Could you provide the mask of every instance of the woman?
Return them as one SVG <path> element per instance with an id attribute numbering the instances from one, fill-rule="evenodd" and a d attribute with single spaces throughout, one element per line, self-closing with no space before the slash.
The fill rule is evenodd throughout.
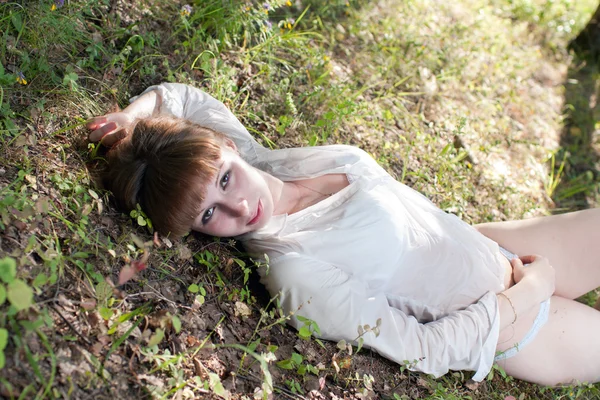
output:
<path id="1" fill-rule="evenodd" d="M 269 267 L 260 270 L 262 281 L 273 296 L 279 293 L 283 309 L 292 315 L 290 325 L 301 328 L 297 315 L 317 321 L 324 339 L 355 341 L 362 335 L 365 345 L 408 368 L 440 376 L 450 370 L 476 370 L 473 380 L 483 380 L 495 361 L 516 378 L 547 385 L 600 380 L 600 312 L 572 300 L 600 285 L 596 228 L 600 222 L 600 212 L 593 210 L 530 220 L 483 224 L 474 228 L 439 209 L 423 196 L 395 180 L 366 153 L 354 147 L 338 145 L 320 147 L 268 150 L 258 144 L 223 104 L 199 90 L 181 84 L 164 84 L 149 88 L 122 112 L 94 118 L 89 122 L 90 140 L 112 145 L 105 182 L 125 210 L 140 203 L 161 233 L 179 236 L 192 229 L 209 235 L 238 237 L 252 255 L 268 255 Z M 358 326 L 377 325 L 378 332 L 359 333 Z"/>

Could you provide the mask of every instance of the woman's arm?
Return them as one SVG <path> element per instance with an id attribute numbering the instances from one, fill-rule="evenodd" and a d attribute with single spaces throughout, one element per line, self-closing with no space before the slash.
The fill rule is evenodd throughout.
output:
<path id="1" fill-rule="evenodd" d="M 161 114 L 168 114 L 189 120 L 200 125 L 214 130 L 224 134 L 235 143 L 242 158 L 253 166 L 261 159 L 261 155 L 269 150 L 259 144 L 225 105 L 205 92 L 192 86 L 175 83 L 164 83 L 147 89 L 157 91 L 162 98 Z"/>
<path id="2" fill-rule="evenodd" d="M 139 96 L 133 98 L 131 104 L 122 112 L 109 114 L 92 119 L 88 124 L 88 128 L 94 130 L 90 135 L 90 141 L 100 141 L 104 144 L 111 145 L 130 132 L 136 119 L 157 115 L 168 115 L 189 120 L 200 125 L 222 133 L 234 141 L 242 157 L 253 166 L 260 161 L 262 155 L 269 150 L 261 146 L 223 103 L 201 90 L 188 85 L 175 83 L 164 83 L 159 85 L 149 87 Z"/>
<path id="3" fill-rule="evenodd" d="M 159 115 L 162 99 L 158 92 L 153 90 L 145 93 L 140 96 L 127 107 L 121 111 L 92 118 L 87 124 L 87 128 L 93 131 L 89 135 L 89 141 L 100 141 L 105 145 L 110 146 L 131 133 L 132 128 L 136 120 L 153 116 Z"/>
<path id="4" fill-rule="evenodd" d="M 473 379 L 482 380 L 492 367 L 499 335 L 500 316 L 498 312 L 496 294 L 489 292 L 466 309 L 454 312 L 433 322 L 421 323 L 414 317 L 390 305 L 386 294 L 369 289 L 368 283 L 357 279 L 334 266 L 304 255 L 295 255 L 271 262 L 270 271 L 262 280 L 272 295 L 281 291 L 281 304 L 285 312 L 291 315 L 290 324 L 298 329 L 304 325 L 296 316 L 308 317 L 319 325 L 322 338 L 337 341 L 343 339 L 354 344 L 359 336 L 358 327 L 367 324 L 373 327 L 381 319 L 378 337 L 372 331 L 362 335 L 365 346 L 398 363 L 407 365 L 410 369 L 440 376 L 451 370 L 471 370 L 478 371 Z M 514 318 L 510 309 L 510 322 Z"/>

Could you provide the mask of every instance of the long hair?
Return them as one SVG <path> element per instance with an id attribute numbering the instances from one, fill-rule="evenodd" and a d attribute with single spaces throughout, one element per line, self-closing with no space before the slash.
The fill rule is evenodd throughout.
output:
<path id="1" fill-rule="evenodd" d="M 182 119 L 171 117 L 153 117 L 138 121 L 132 133 L 112 148 L 107 155 L 108 165 L 101 174 L 101 179 L 104 186 L 114 194 L 118 207 L 127 211 L 135 208 L 138 203 L 149 217 L 157 231 L 162 234 L 177 237 L 187 234 L 191 229 L 194 220 L 198 215 L 201 203 L 204 199 L 206 185 L 213 180 L 217 172 L 216 162 L 220 157 L 224 138 L 222 134 Z"/>

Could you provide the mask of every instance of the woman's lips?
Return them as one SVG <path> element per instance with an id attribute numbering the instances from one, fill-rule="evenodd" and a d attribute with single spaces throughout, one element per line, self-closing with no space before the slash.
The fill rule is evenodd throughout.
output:
<path id="1" fill-rule="evenodd" d="M 262 214 L 262 203 L 259 198 L 257 209 L 255 215 L 248 223 L 248 225 L 253 225 L 257 223 L 260 218 Z"/>

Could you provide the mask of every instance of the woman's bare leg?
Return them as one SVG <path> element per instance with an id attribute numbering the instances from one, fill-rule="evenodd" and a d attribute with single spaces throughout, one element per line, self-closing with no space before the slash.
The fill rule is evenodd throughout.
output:
<path id="1" fill-rule="evenodd" d="M 574 299 L 600 286 L 600 209 L 591 209 L 566 214 L 522 220 L 480 224 L 475 226 L 481 233 L 495 241 L 508 250 L 519 255 L 539 254 L 548 258 L 556 271 L 556 294 L 564 298 Z"/>
<path id="2" fill-rule="evenodd" d="M 544 385 L 570 384 L 576 382 L 595 382 L 600 381 L 600 341 L 597 336 L 600 331 L 600 312 L 573 300 L 552 296 L 548 322 L 542 327 L 533 341 L 523 348 L 513 357 L 498 363 L 508 374 L 516 378 Z M 520 316 L 518 320 L 514 325 L 502 331 L 498 349 L 503 351 L 511 347 L 521 339 L 531 327 L 538 310 L 537 309 L 528 315 Z"/>

